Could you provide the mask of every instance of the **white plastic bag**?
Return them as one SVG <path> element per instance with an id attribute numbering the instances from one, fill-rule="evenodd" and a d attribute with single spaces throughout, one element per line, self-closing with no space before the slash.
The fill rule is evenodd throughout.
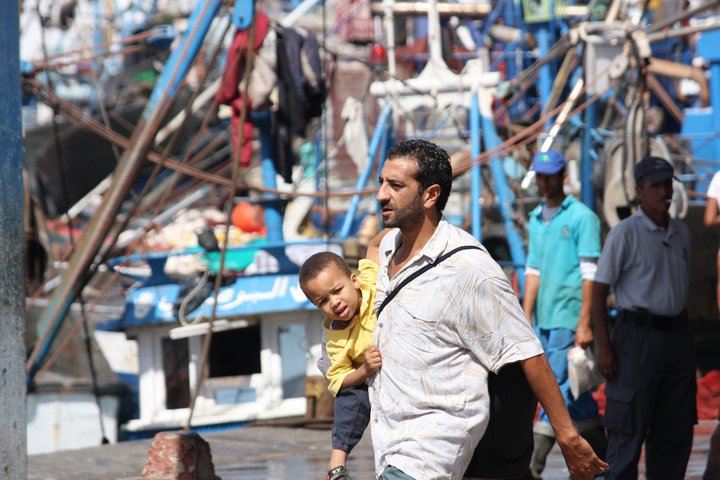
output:
<path id="1" fill-rule="evenodd" d="M 574 398 L 578 398 L 583 393 L 594 389 L 601 384 L 604 380 L 597 370 L 595 360 L 591 350 L 582 348 L 574 345 L 568 352 L 568 376 L 570 384 L 570 389 Z"/>

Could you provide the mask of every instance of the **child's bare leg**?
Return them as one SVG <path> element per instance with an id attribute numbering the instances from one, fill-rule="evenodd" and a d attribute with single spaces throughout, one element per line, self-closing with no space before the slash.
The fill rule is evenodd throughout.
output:
<path id="1" fill-rule="evenodd" d="M 330 461 L 328 467 L 328 471 L 338 466 L 346 466 L 347 456 L 348 458 L 348 453 L 344 451 L 337 449 L 332 449 Z"/>

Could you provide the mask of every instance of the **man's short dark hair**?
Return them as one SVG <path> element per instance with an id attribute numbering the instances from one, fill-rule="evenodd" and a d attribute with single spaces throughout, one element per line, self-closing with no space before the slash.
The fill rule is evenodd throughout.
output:
<path id="1" fill-rule="evenodd" d="M 312 255 L 304 262 L 300 269 L 298 277 L 300 287 L 307 297 L 305 286 L 330 265 L 335 265 L 341 272 L 349 277 L 353 274 L 344 259 L 335 253 L 326 251 L 317 253 Z"/>
<path id="2" fill-rule="evenodd" d="M 452 185 L 452 170 L 448 153 L 443 149 L 435 144 L 424 140 L 414 139 L 398 142 L 388 152 L 387 161 L 402 157 L 414 159 L 418 166 L 417 173 L 415 177 L 423 190 L 432 185 L 439 184 L 441 191 L 435 206 L 438 213 L 442 212 L 446 205 Z"/>

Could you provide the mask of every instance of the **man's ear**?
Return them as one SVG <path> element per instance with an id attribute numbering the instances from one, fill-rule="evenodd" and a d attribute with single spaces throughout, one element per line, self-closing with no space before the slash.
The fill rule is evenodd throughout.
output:
<path id="1" fill-rule="evenodd" d="M 439 184 L 433 184 L 425 189 L 423 193 L 423 206 L 428 209 L 434 209 L 438 201 L 441 192 L 441 188 Z"/>

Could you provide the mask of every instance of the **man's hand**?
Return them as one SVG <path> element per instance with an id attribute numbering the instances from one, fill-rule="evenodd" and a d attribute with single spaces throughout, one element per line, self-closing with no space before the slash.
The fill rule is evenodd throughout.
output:
<path id="1" fill-rule="evenodd" d="M 578 324 L 575 334 L 575 345 L 580 347 L 585 348 L 592 343 L 594 339 L 592 329 L 587 325 L 582 324 Z"/>
<path id="2" fill-rule="evenodd" d="M 382 360 L 381 355 L 379 350 L 376 346 L 372 346 L 364 353 L 364 365 L 367 372 L 369 376 L 375 373 L 382 365 Z"/>
<path id="3" fill-rule="evenodd" d="M 596 345 L 596 352 L 598 369 L 601 375 L 608 380 L 610 380 L 616 377 L 618 372 L 618 367 L 613 349 L 611 345 L 604 346 L 600 345 Z"/>
<path id="4" fill-rule="evenodd" d="M 574 431 L 566 438 L 557 437 L 557 441 L 568 468 L 570 475 L 573 480 L 590 480 L 603 473 L 607 470 L 608 465 L 597 457 L 588 442 Z"/>
<path id="5" fill-rule="evenodd" d="M 551 424 L 554 430 L 557 441 L 560 446 L 570 473 L 573 479 L 589 480 L 602 473 L 607 469 L 607 464 L 603 462 L 597 457 L 588 443 L 577 432 L 572 422 L 559 388 L 545 355 L 541 354 L 521 361 L 522 368 L 533 391 L 548 415 Z"/>

